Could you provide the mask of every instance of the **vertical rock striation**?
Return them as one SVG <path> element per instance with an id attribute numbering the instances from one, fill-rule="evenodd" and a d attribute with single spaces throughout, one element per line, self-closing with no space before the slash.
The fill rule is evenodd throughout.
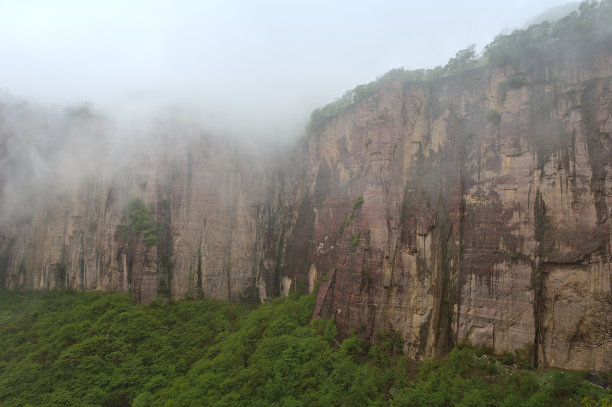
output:
<path id="1" fill-rule="evenodd" d="M 380 331 L 393 329 L 405 339 L 404 351 L 411 356 L 441 355 L 460 340 L 493 347 L 498 352 L 524 347 L 536 365 L 599 370 L 611 364 L 610 320 L 611 292 L 610 234 L 612 139 L 612 58 L 609 53 L 578 54 L 554 63 L 528 59 L 517 67 L 477 69 L 426 85 L 389 81 L 381 90 L 313 130 L 306 148 L 302 177 L 301 200 L 288 253 L 290 258 L 308 257 L 285 271 L 304 283 L 321 280 L 315 315 L 335 318 L 342 333 L 353 331 L 370 339 Z"/>
<path id="2" fill-rule="evenodd" d="M 113 290 L 132 293 L 138 301 L 147 302 L 159 295 L 179 297 L 202 295 L 222 300 L 259 301 L 279 294 L 275 284 L 277 249 L 281 244 L 276 232 L 283 230 L 275 214 L 282 211 L 282 203 L 276 193 L 284 177 L 266 170 L 251 156 L 231 142 L 213 138 L 185 125 L 171 128 L 172 137 L 150 140 L 141 151 L 128 152 L 130 161 L 119 169 L 105 169 L 70 186 L 62 180 L 52 180 L 32 204 L 31 215 L 4 221 L 0 241 L 1 283 L 9 288 L 47 290 L 55 287 L 85 290 Z M 141 234 L 128 242 L 117 230 L 127 222 L 125 208 L 136 199 L 150 206 L 156 227 L 155 244 L 147 244 Z"/>

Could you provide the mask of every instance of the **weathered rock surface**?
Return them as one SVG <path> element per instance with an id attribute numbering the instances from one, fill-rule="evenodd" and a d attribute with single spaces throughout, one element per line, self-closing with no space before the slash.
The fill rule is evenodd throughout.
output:
<path id="1" fill-rule="evenodd" d="M 54 287 L 87 290 L 113 290 L 132 293 L 139 301 L 148 302 L 159 294 L 177 297 L 202 295 L 222 300 L 244 300 L 257 301 L 279 294 L 275 284 L 276 254 L 269 251 L 281 244 L 274 232 L 283 228 L 270 217 L 279 201 L 274 199 L 277 182 L 282 182 L 281 175 L 267 174 L 260 165 L 230 142 L 224 142 L 186 127 L 173 128 L 172 138 L 158 140 L 131 157 L 133 161 L 119 170 L 104 171 L 71 187 L 58 180 L 47 187 L 50 195 L 37 196 L 32 216 L 4 224 L 0 240 L 1 279 L 4 285 L 12 288 L 46 290 Z M 124 208 L 135 198 L 151 205 L 154 218 L 161 230 L 158 244 L 147 246 L 143 239 L 128 243 L 118 236 L 117 227 L 126 222 Z"/>
<path id="2" fill-rule="evenodd" d="M 379 331 L 394 330 L 405 339 L 404 352 L 412 357 L 439 356 L 460 341 L 492 346 L 496 352 L 524 348 L 538 365 L 583 369 L 605 369 L 612 365 L 610 314 L 612 307 L 611 255 L 612 151 L 612 54 L 608 52 L 583 53 L 556 62 L 532 60 L 515 67 L 476 69 L 429 84 L 389 81 L 378 91 L 310 132 L 288 165 L 262 166 L 262 159 L 229 142 L 223 142 L 190 129 L 137 155 L 124 172 L 101 174 L 53 195 L 37 196 L 33 216 L 4 224 L 0 233 L 0 278 L 10 288 L 49 289 L 53 287 L 129 291 L 145 302 L 162 293 L 177 297 L 199 295 L 226 300 L 261 300 L 293 290 L 312 290 L 319 283 L 315 317 L 334 317 L 341 332 L 374 338 Z M 135 197 L 152 205 L 155 219 L 165 230 L 159 244 L 147 246 L 143 240 L 128 244 L 117 237 L 117 226 L 125 222 L 122 209 Z M 507 90 L 501 84 L 514 77 L 522 78 Z"/>
<path id="3" fill-rule="evenodd" d="M 381 330 L 395 329 L 405 340 L 404 351 L 411 356 L 438 355 L 460 341 L 492 346 L 497 352 L 522 348 L 533 353 L 537 365 L 599 370 L 612 364 L 610 317 L 611 305 L 610 221 L 612 197 L 612 59 L 609 54 L 581 54 L 554 64 L 531 60 L 516 68 L 475 70 L 426 86 L 390 82 L 384 89 L 324 124 L 311 135 L 305 156 L 301 201 L 305 203 L 296 217 L 292 243 L 286 253 L 308 253 L 308 262 L 300 262 L 286 272 L 305 282 L 321 280 L 315 315 L 334 318 L 343 333 L 353 330 L 369 338 Z M 523 80 L 502 95 L 502 82 L 513 76 Z M 354 204 L 362 195 L 363 205 Z"/>

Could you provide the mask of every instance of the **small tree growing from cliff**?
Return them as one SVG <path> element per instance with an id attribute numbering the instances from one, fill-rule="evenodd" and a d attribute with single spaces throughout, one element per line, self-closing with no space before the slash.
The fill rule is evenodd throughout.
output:
<path id="1" fill-rule="evenodd" d="M 496 126 L 498 126 L 501 122 L 501 114 L 498 110 L 494 109 L 490 109 L 487 114 L 487 118 L 489 122 Z"/>
<path id="2" fill-rule="evenodd" d="M 363 205 L 364 199 L 363 201 L 363 196 L 361 193 L 356 199 L 354 203 L 353 204 L 353 210 L 359 209 Z"/>
<path id="3" fill-rule="evenodd" d="M 153 216 L 151 208 L 140 200 L 132 200 L 123 211 L 123 216 L 126 223 L 118 226 L 117 231 L 117 237 L 130 243 L 135 241 L 142 236 L 146 245 L 149 246 L 158 245 L 159 241 L 158 237 L 159 231 L 159 227 Z"/>

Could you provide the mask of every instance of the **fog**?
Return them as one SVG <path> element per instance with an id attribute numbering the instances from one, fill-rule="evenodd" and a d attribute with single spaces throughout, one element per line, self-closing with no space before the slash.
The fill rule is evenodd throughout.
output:
<path id="1" fill-rule="evenodd" d="M 175 1 L 149 0 L 85 2 L 81 1 L 0 1 L 0 221 L 27 217 L 36 206 L 61 196 L 85 180 L 113 178 L 153 150 L 166 152 L 178 136 L 200 132 L 241 140 L 241 144 L 265 150 L 275 147 L 288 148 L 304 131 L 312 110 L 331 102 L 358 84 L 367 83 L 394 68 L 419 69 L 443 65 L 460 50 L 474 43 L 478 52 L 500 32 L 509 32 L 550 9 L 564 4 L 564 0 L 468 1 L 334 1 L 312 0 L 300 2 L 274 1 Z M 163 132 L 165 143 L 155 145 Z"/>
<path id="2" fill-rule="evenodd" d="M 552 7 L 564 4 L 565 0 L 465 1 L 333 1 L 313 0 L 296 2 L 278 1 L 175 1 L 149 0 L 84 2 L 80 1 L 22 1 L 0 0 L 0 89 L 14 97 L 54 106 L 74 105 L 86 101 L 109 115 L 119 115 L 130 120 L 163 109 L 186 111 L 213 131 L 223 131 L 242 137 L 286 143 L 302 133 L 311 111 L 333 100 L 358 84 L 370 82 L 394 67 L 427 68 L 445 64 L 458 50 L 475 43 L 478 51 L 502 31 L 508 32 Z"/>

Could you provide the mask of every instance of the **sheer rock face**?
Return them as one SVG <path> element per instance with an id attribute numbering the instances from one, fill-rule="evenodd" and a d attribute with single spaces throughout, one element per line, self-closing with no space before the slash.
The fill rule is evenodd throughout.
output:
<path id="1" fill-rule="evenodd" d="M 612 364 L 610 336 L 611 286 L 612 122 L 612 55 L 601 53 L 597 55 L 574 55 L 557 62 L 526 61 L 519 67 L 481 68 L 428 84 L 385 83 L 381 89 L 310 132 L 287 165 L 270 166 L 238 146 L 188 130 L 179 137 L 159 142 L 145 152 L 136 153 L 124 170 L 104 172 L 75 185 L 35 196 L 33 216 L 5 223 L 0 234 L 0 281 L 10 288 L 47 289 L 55 287 L 128 291 L 145 303 L 160 293 L 177 297 L 200 295 L 225 300 L 261 300 L 293 290 L 312 290 L 319 284 L 314 317 L 334 317 L 340 331 L 375 339 L 378 332 L 394 329 L 405 339 L 404 352 L 412 357 L 439 356 L 460 341 L 492 346 L 496 352 L 524 348 L 538 365 L 582 369 L 604 369 Z M 158 244 L 147 246 L 143 239 L 125 243 L 117 234 L 117 226 L 125 222 L 122 210 L 136 197 L 151 205 L 161 231 Z M 0 153 L 6 144 L 6 131 L 0 138 Z"/>
<path id="2" fill-rule="evenodd" d="M 148 302 L 159 294 L 180 297 L 201 295 L 222 300 L 240 300 L 257 301 L 279 294 L 274 285 L 277 255 L 273 250 L 279 243 L 274 231 L 283 229 L 271 218 L 279 199 L 274 199 L 276 184 L 282 181 L 282 175 L 268 173 L 251 157 L 229 142 L 223 142 L 188 129 L 181 129 L 182 134 L 167 140 L 156 140 L 144 151 L 136 152 L 129 163 L 118 170 L 106 171 L 70 187 L 54 181 L 33 203 L 33 216 L 5 223 L 0 236 L 0 257 L 3 285 L 12 288 L 46 290 L 54 287 L 87 290 L 113 290 L 132 293 L 140 302 Z M 117 232 L 118 226 L 127 222 L 124 211 L 129 202 L 138 198 L 150 206 L 159 230 L 156 244 L 146 245 L 142 236 L 131 242 L 125 242 Z"/>
<path id="3" fill-rule="evenodd" d="M 517 68 L 474 70 L 428 86 L 387 83 L 381 91 L 352 107 L 313 132 L 304 157 L 302 202 L 288 253 L 308 253 L 308 261 L 290 270 L 301 281 L 321 280 L 315 316 L 334 317 L 342 333 L 353 330 L 371 339 L 381 330 L 395 329 L 405 339 L 404 352 L 412 356 L 439 355 L 460 341 L 492 346 L 496 352 L 524 348 L 539 365 L 583 369 L 601 369 L 612 364 L 610 313 L 611 305 L 610 221 L 612 198 L 612 58 L 603 55 L 590 58 L 574 57 L 560 63 L 527 62 Z M 504 93 L 504 82 L 513 77 L 523 78 Z M 354 205 L 360 195 L 364 204 Z"/>

